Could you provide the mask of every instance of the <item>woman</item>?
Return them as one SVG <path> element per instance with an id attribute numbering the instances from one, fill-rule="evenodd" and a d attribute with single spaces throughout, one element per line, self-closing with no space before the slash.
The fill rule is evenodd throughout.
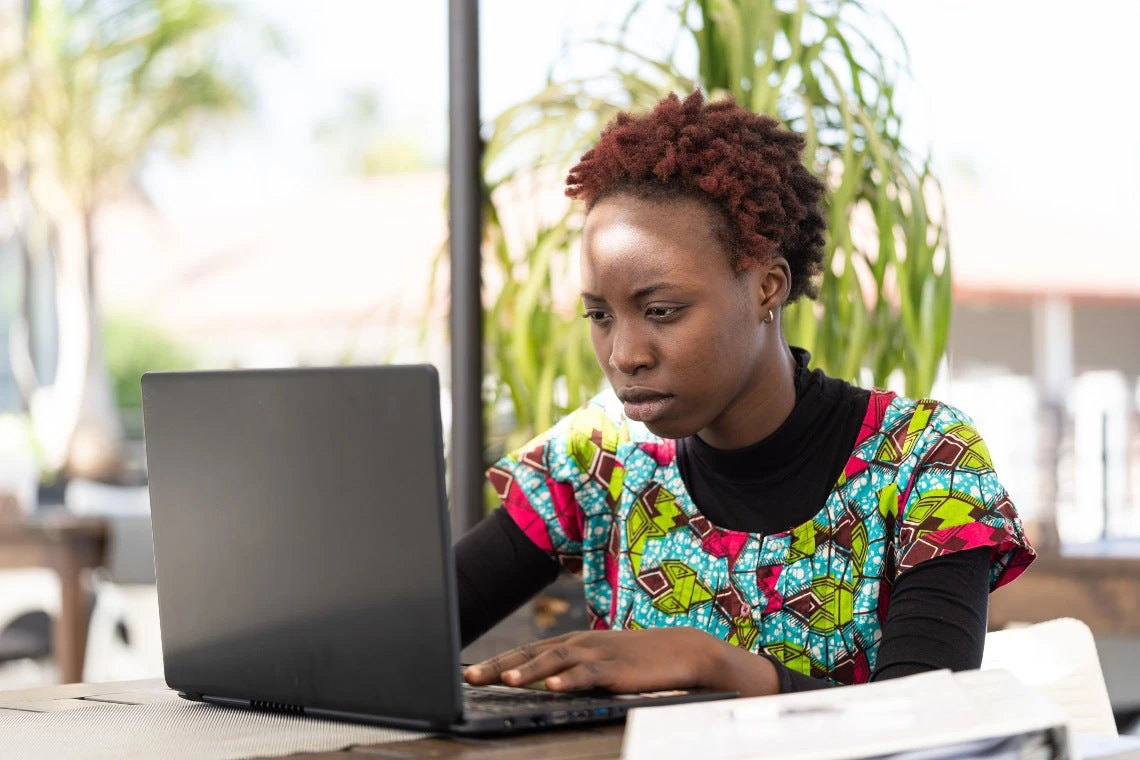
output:
<path id="1" fill-rule="evenodd" d="M 986 447 L 966 416 L 948 405 L 862 389 L 808 368 L 808 353 L 788 346 L 781 329 L 782 306 L 814 292 L 823 262 L 822 184 L 802 166 L 803 138 L 728 101 L 707 103 L 697 91 L 683 101 L 670 94 L 648 116 L 619 115 L 569 174 L 566 192 L 587 208 L 581 251 L 582 297 L 598 361 L 612 387 L 497 464 L 488 473 L 504 505 L 459 542 L 457 556 L 463 640 L 468 643 L 551 582 L 562 568 L 582 575 L 593 630 L 530 644 L 468 669 L 469 683 L 521 685 L 542 679 L 554 691 L 601 686 L 620 693 L 704 686 L 753 696 L 888 678 L 937 668 L 968 669 L 980 666 L 989 592 L 1019 575 L 1034 558 L 1013 505 L 994 473 Z"/>

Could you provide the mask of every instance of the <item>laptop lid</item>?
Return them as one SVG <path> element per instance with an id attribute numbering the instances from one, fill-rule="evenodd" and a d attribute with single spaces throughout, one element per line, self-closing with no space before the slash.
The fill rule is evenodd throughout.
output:
<path id="1" fill-rule="evenodd" d="M 167 684 L 190 693 L 446 723 L 460 718 L 459 638 L 445 489 L 438 374 L 432 366 L 421 365 L 207 372 L 147 373 L 142 380 L 145 439 L 148 461 L 161 632 Z"/>

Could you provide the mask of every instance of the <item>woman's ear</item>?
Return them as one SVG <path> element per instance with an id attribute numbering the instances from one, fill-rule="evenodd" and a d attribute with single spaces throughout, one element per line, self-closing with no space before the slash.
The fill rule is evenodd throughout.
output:
<path id="1" fill-rule="evenodd" d="M 790 268 L 786 260 L 779 256 L 774 256 L 759 279 L 757 296 L 759 300 L 758 306 L 760 315 L 766 317 L 770 311 L 778 313 L 780 308 L 787 299 L 791 286 L 791 277 Z"/>

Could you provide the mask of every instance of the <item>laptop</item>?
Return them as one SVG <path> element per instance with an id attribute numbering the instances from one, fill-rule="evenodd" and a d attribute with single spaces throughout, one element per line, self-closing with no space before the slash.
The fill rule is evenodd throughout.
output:
<path id="1" fill-rule="evenodd" d="M 651 694 L 565 693 L 501 686 L 470 688 L 461 677 L 459 625 L 447 506 L 438 374 L 430 365 L 151 373 L 142 376 L 145 442 L 149 473 L 156 574 L 166 683 L 187 698 L 220 704 L 433 731 L 496 733 L 619 720 L 633 707 L 733 697 L 732 693 L 676 690 Z"/>

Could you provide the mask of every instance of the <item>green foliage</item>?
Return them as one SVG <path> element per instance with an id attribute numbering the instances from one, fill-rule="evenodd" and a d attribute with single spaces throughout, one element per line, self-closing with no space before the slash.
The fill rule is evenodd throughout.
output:
<path id="1" fill-rule="evenodd" d="M 565 278 L 580 231 L 581 213 L 569 205 L 552 219 L 538 216 L 529 235 L 503 223 L 507 213 L 517 217 L 528 187 L 557 181 L 620 109 L 646 110 L 671 90 L 683 95 L 700 86 L 714 98 L 729 94 L 754 111 L 772 114 L 806 137 L 805 163 L 828 183 L 828 262 L 818 302 L 800 302 L 786 309 L 782 319 L 789 342 L 811 350 L 814 364 L 833 375 L 854 380 L 868 369 L 876 385 L 885 385 L 893 371 L 902 371 L 908 395 L 924 395 L 930 390 L 948 338 L 951 303 L 949 255 L 938 186 L 927 161 L 914 161 L 900 140 L 900 118 L 894 106 L 895 86 L 906 70 L 906 48 L 890 21 L 868 14 L 857 0 L 778 2 L 774 0 L 684 0 L 674 6 L 674 35 L 655 30 L 654 39 L 677 39 L 674 49 L 658 54 L 637 49 L 631 41 L 643 12 L 643 2 L 636 3 L 617 37 L 587 42 L 612 53 L 616 65 L 602 76 L 579 79 L 550 78 L 545 89 L 493 119 L 484 159 L 486 184 L 485 279 L 495 290 L 486 319 L 490 404 L 509 397 L 517 425 L 508 447 L 543 429 L 600 387 L 601 375 L 575 302 L 565 298 Z M 882 42 L 895 40 L 901 62 L 879 51 Z M 696 67 L 690 70 L 680 52 L 696 49 Z M 869 36 L 874 25 L 893 36 Z"/>
<path id="2" fill-rule="evenodd" d="M 188 153 L 204 118 L 241 114 L 250 100 L 243 77 L 222 63 L 221 43 L 238 18 L 229 4 L 215 0 L 38 0 L 29 4 L 25 28 L 17 32 L 10 28 L 0 29 L 6 36 L 22 37 L 24 45 L 7 46 L 0 58 L 0 123 L 8 122 L 11 131 L 0 135 L 0 160 L 17 170 L 25 167 L 39 176 L 47 174 L 60 182 L 84 212 L 97 205 L 96 191 L 128 181 L 150 150 L 160 145 L 177 153 Z"/>
<path id="3" fill-rule="evenodd" d="M 195 369 L 197 362 L 192 352 L 166 333 L 141 317 L 126 315 L 115 315 L 105 321 L 103 338 L 107 364 L 111 377 L 116 405 L 123 410 L 136 410 L 141 408 L 140 378 L 145 372 Z"/>

